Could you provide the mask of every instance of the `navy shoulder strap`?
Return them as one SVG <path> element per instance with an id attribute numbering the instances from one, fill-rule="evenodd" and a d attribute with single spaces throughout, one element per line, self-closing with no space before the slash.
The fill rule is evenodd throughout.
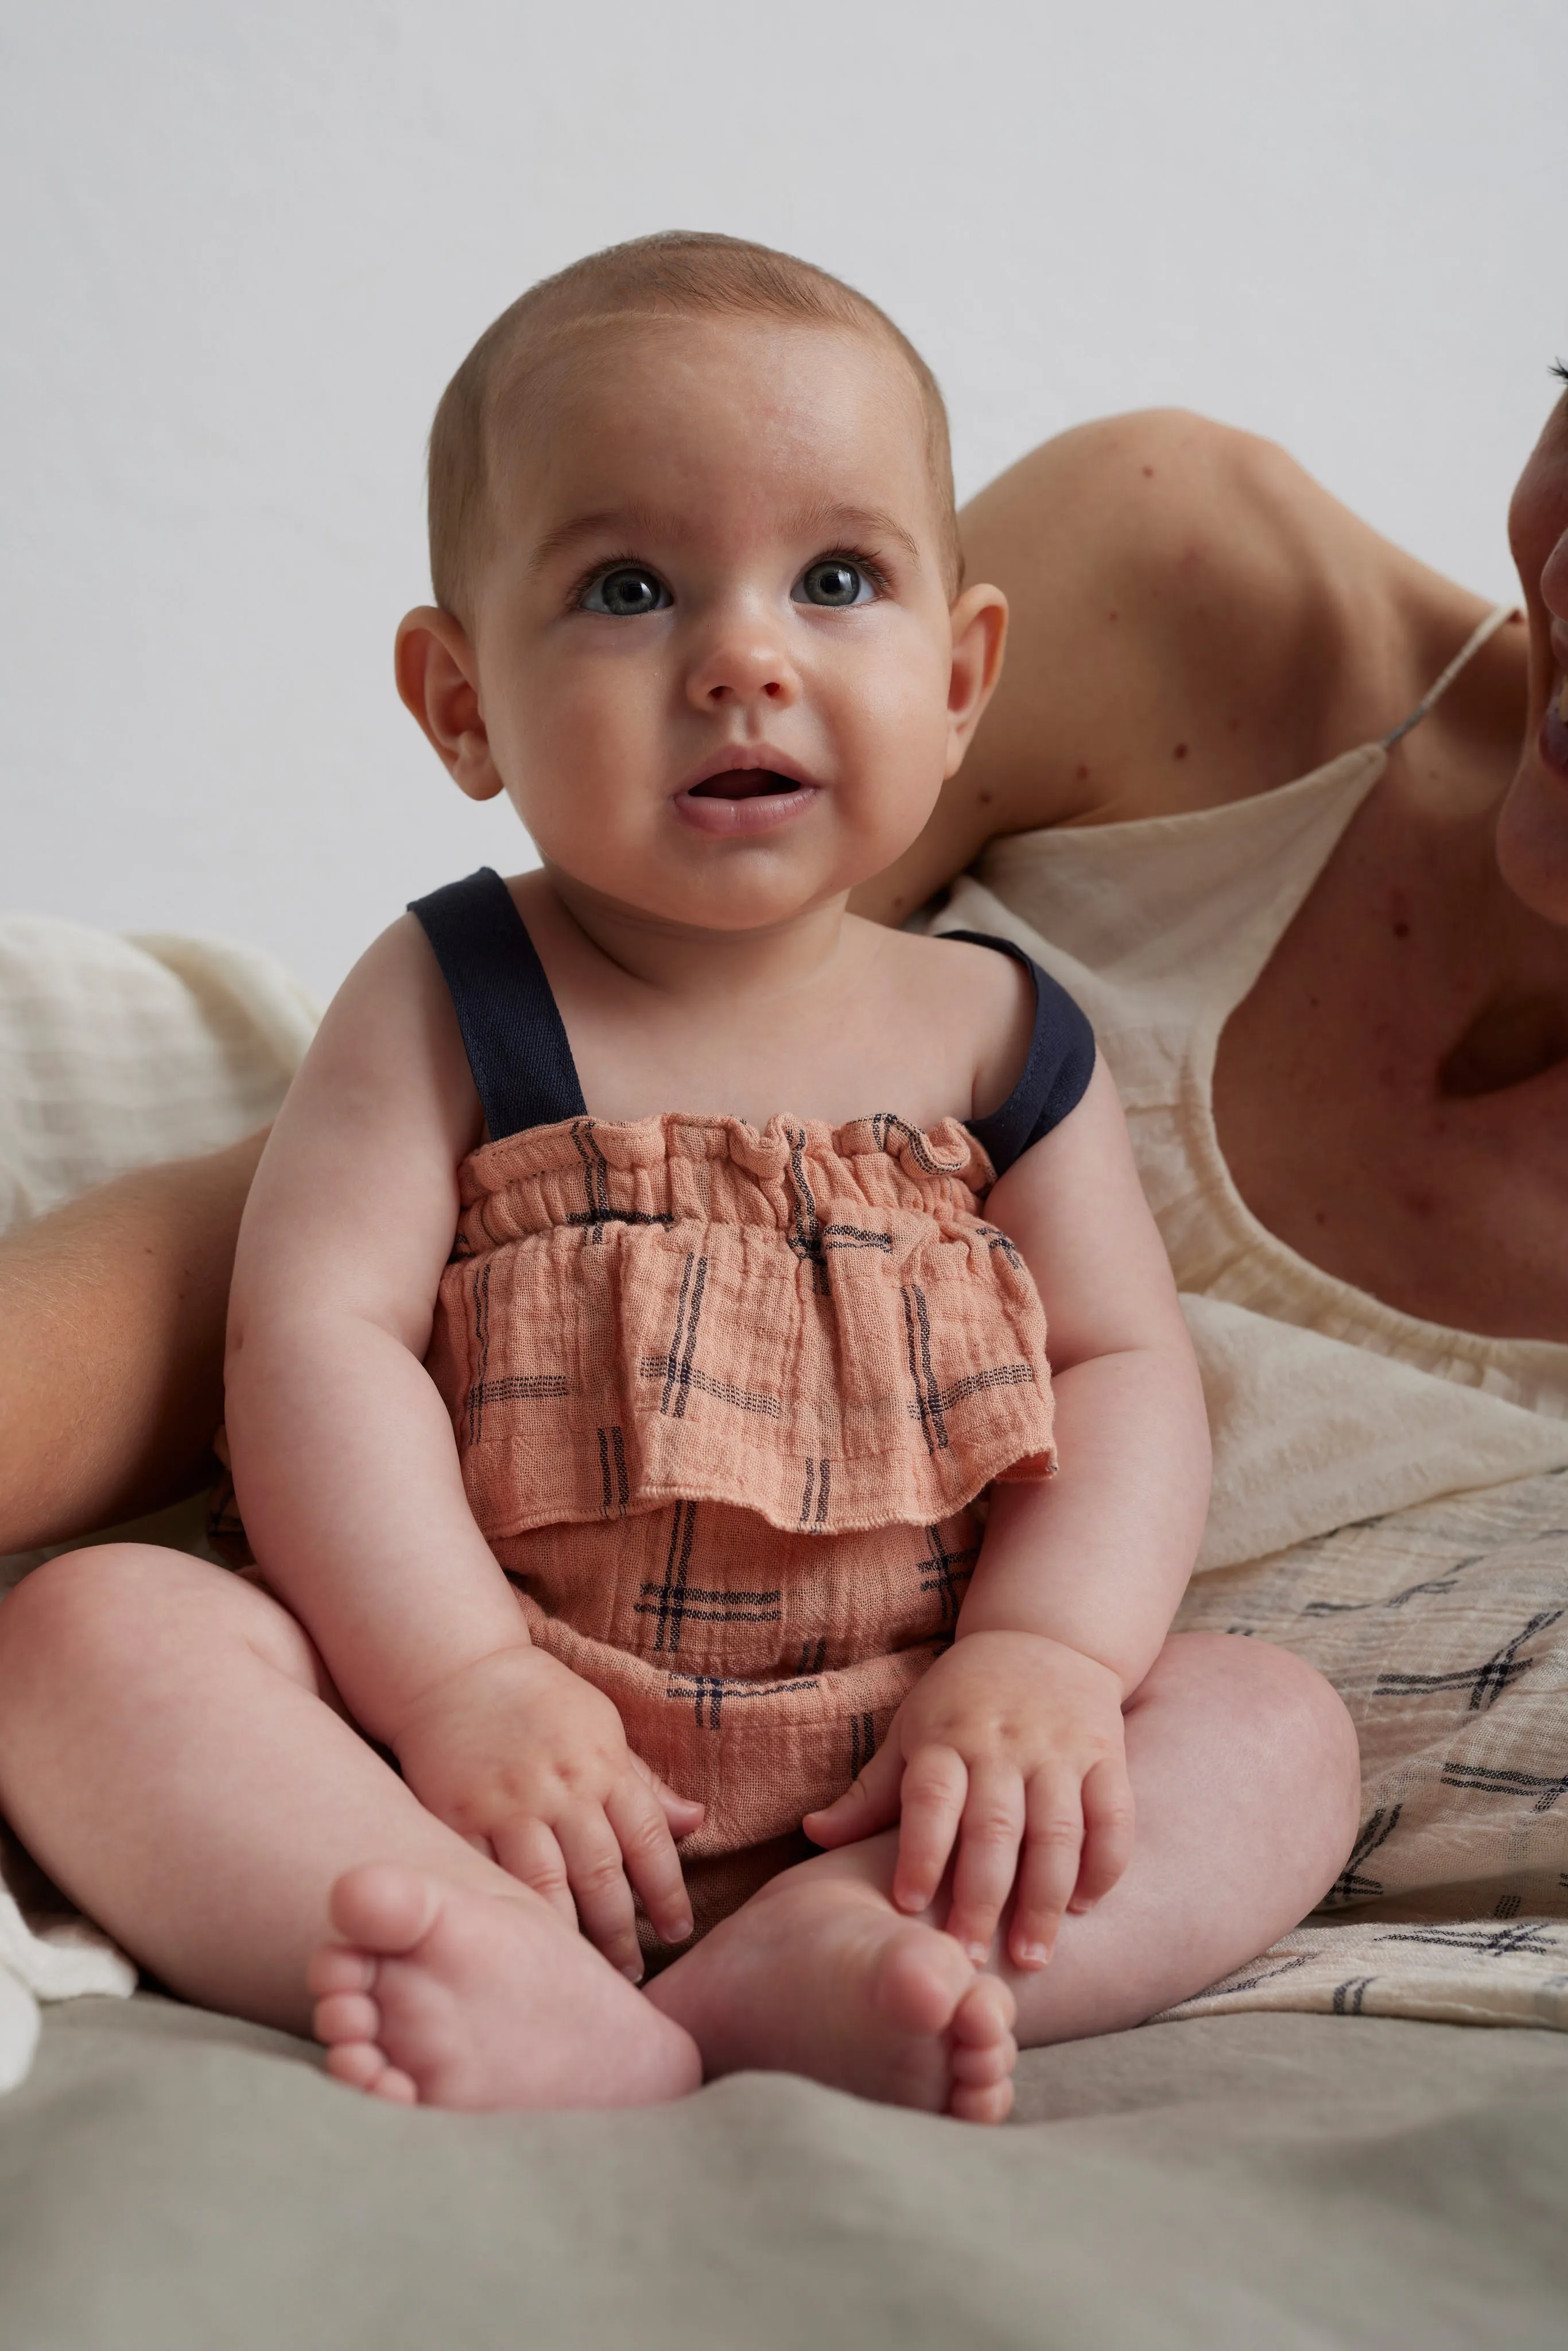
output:
<path id="1" fill-rule="evenodd" d="M 466 1054 L 491 1140 L 585 1113 L 586 1106 L 567 1034 L 538 953 L 504 881 L 493 869 L 484 868 L 412 903 L 409 909 L 423 926 L 451 994 Z"/>
<path id="2" fill-rule="evenodd" d="M 999 1176 L 1033 1144 L 1061 1123 L 1082 1100 L 1093 1071 L 1097 1050 L 1092 1025 L 1071 995 L 1017 945 L 1002 937 L 965 930 L 940 935 L 1004 953 L 1024 966 L 1031 975 L 1036 993 L 1036 1018 L 1026 1065 L 1010 1096 L 997 1111 L 966 1123 L 991 1159 Z"/>

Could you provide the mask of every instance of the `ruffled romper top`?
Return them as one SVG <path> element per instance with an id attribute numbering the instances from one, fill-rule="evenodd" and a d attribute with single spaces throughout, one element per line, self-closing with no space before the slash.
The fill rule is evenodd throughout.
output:
<path id="1" fill-rule="evenodd" d="M 835 1127 L 776 1114 L 760 1132 L 736 1117 L 673 1113 L 622 1123 L 591 1117 L 548 980 L 506 884 L 487 868 L 413 904 L 451 989 L 488 1134 L 460 1167 L 461 1220 L 439 1292 L 427 1366 L 450 1411 L 474 1517 L 517 1590 L 533 1640 L 615 1700 L 633 1750 L 707 1815 L 682 1849 L 684 1865 L 775 1846 L 865 1765 L 904 1695 L 948 1641 L 979 1543 L 977 1508 L 991 1479 L 1043 1478 L 1055 1467 L 1044 1316 L 1031 1275 L 981 1207 L 996 1175 L 1073 1109 L 1093 1071 L 1093 1033 L 1070 997 L 1012 945 L 982 938 L 1030 968 L 1038 998 L 1031 1050 L 1016 1092 L 990 1118 L 919 1130 L 887 1111 Z M 742 1899 L 747 1872 L 726 1876 Z"/>

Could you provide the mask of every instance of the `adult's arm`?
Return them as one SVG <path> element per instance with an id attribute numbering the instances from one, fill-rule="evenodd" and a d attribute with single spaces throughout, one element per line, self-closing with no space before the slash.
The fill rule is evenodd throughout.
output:
<path id="1" fill-rule="evenodd" d="M 216 1154 L 134 1172 L 101 1186 L 0 1241 L 0 1555 L 67 1540 L 170 1503 L 196 1486 L 223 1410 L 223 1349 L 228 1291 L 239 1220 L 265 1136 L 260 1133 Z"/>
<path id="2" fill-rule="evenodd" d="M 854 893 L 854 908 L 872 918 L 901 923 L 998 836 L 1051 826 L 1154 816 L 1227 802 L 1281 784 L 1390 725 L 1454 647 L 1440 639 L 1412 650 L 1407 676 L 1388 651 L 1391 591 L 1428 575 L 1347 511 L 1275 444 L 1180 411 L 1148 411 L 1081 426 L 1044 444 L 978 495 L 961 516 L 967 577 L 999 585 L 1011 606 L 1006 669 L 970 750 L 919 840 L 895 865 Z"/>

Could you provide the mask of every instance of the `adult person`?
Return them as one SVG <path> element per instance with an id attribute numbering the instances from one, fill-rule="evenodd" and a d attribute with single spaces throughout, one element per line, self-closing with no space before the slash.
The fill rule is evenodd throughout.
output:
<path id="1" fill-rule="evenodd" d="M 1502 616 L 1378 538 L 1270 445 L 1188 416 L 1156 413 L 1090 426 L 1050 443 L 977 497 L 964 517 L 968 569 L 1004 587 L 1014 610 L 1009 670 L 974 748 L 916 848 L 861 897 L 862 909 L 903 921 L 976 860 L 938 920 L 1018 936 L 1085 1002 L 1124 1095 L 1142 1167 L 1188 1302 L 1217 1426 L 1219 1499 L 1188 1618 L 1287 1639 L 1334 1673 L 1398 1802 L 1368 1796 L 1378 1865 L 1347 1871 L 1346 1899 L 1541 1910 L 1561 1904 L 1559 1825 L 1531 1767 L 1564 1723 L 1518 1712 L 1562 1680 L 1552 1629 L 1568 1612 L 1568 1581 L 1542 1546 L 1563 1506 L 1550 1480 L 1568 1457 L 1568 402 L 1558 402 L 1518 486 L 1511 517 L 1523 618 Z M 180 1482 L 217 1394 L 197 1409 L 152 1400 L 136 1429 L 95 1439 L 93 1505 Z M 244 1156 L 154 1178 L 120 1206 L 122 1260 L 167 1186 L 195 1184 L 211 1232 L 238 1221 Z M 0 1494 L 0 1543 L 57 1539 L 87 1523 L 85 1488 L 68 1468 L 42 1492 Z M 1471 1561 L 1529 1550 L 1530 1568 L 1497 1569 L 1458 1636 L 1413 1591 L 1451 1593 Z M 1452 1714 L 1390 1732 L 1388 1682 L 1444 1684 Z M 1474 1705 L 1445 1639 L 1493 1636 L 1500 1663 Z M 124 1334 L 142 1311 L 108 1273 L 85 1304 Z M 1463 1740 L 1519 1719 L 1511 1761 L 1475 1761 Z M 1431 1508 L 1470 1489 L 1487 1496 L 1488 1530 L 1439 1516 Z M 87 1203 L 68 1254 L 79 1266 L 102 1211 Z M 1470 1804 L 1458 1859 L 1445 1833 L 1458 1788 Z M 1286 1595 L 1270 1568 L 1318 1543 Z M 1328 1630 L 1355 1619 L 1362 1646 L 1334 1652 Z M 33 1265 L 53 1238 L 39 1227 L 17 1245 Z M 48 1375 L 65 1378 L 84 1352 L 78 1338 Z M 1393 1512 L 1375 1541 L 1352 1523 Z M 1531 1787 L 1482 1789 L 1499 1771 Z"/>
<path id="2" fill-rule="evenodd" d="M 1006 933 L 1030 947 L 1086 1007 L 1113 1071 L 1203 1364 L 1216 1437 L 1216 1505 L 1181 1623 L 1281 1639 L 1328 1672 L 1358 1721 L 1365 1786 L 1364 1838 L 1337 1893 L 1363 1918 L 1546 1917 L 1563 1909 L 1563 1747 L 1568 1743 L 1568 1539 L 1561 1480 L 1568 1457 L 1568 401 L 1559 400 L 1517 486 L 1510 519 L 1522 610 L 1495 611 L 1378 538 L 1268 444 L 1179 414 L 1136 415 L 1064 434 L 988 489 L 965 516 L 967 560 L 1009 592 L 1014 622 L 1007 673 L 974 750 L 916 847 L 861 903 L 902 920 L 960 870 L 937 924 Z M 1291 2000 L 1360 2001 L 1367 1980 L 1292 1949 Z M 1376 1952 L 1384 1997 L 1429 2014 L 1406 1961 Z M 1496 1981 L 1471 1980 L 1466 1993 L 1492 2014 L 1523 2014 Z M 1512 1956 L 1469 1929 L 1472 1980 Z M 1562 1968 L 1561 1929 L 1538 1928 L 1543 1967 Z"/>

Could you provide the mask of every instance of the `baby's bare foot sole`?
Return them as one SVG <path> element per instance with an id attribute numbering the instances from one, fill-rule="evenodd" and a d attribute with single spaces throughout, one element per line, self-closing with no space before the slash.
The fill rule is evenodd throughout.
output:
<path id="1" fill-rule="evenodd" d="M 687 2094 L 701 2083 L 701 2060 L 688 2034 L 649 2004 L 585 1939 L 569 1930 L 535 1897 L 492 1896 L 393 1865 L 371 1865 L 348 1873 L 333 1888 L 330 1917 L 343 1941 L 322 1946 L 308 1970 L 318 2037 L 328 2045 L 328 2070 L 340 2082 L 392 2102 L 463 2108 L 580 2108 L 653 2104 Z"/>
<path id="2" fill-rule="evenodd" d="M 1010 1991 L 998 1979 L 978 1973 L 953 1938 L 900 1916 L 886 1899 L 861 1883 L 812 1875 L 810 1865 L 773 1882 L 655 1982 L 648 1998 L 692 2033 L 710 2075 L 750 2066 L 796 2072 L 874 2099 L 983 2122 L 1001 2122 L 1011 2109 L 1015 2005 Z"/>

